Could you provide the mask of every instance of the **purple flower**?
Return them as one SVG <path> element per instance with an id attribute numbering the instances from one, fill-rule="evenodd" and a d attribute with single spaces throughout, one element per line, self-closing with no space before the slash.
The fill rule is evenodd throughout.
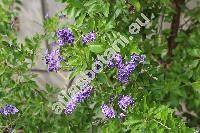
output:
<path id="1" fill-rule="evenodd" d="M 56 46 L 56 42 L 54 41 L 55 42 L 51 42 L 52 47 L 53 46 Z"/>
<path id="2" fill-rule="evenodd" d="M 89 86 L 87 86 L 79 92 L 73 96 L 71 101 L 67 102 L 66 107 L 64 110 L 64 112 L 66 115 L 70 115 L 73 111 L 74 110 L 75 110 L 77 106 L 76 105 L 76 104 L 81 102 L 88 98 L 91 94 L 92 92 L 92 87 L 88 85 Z"/>
<path id="3" fill-rule="evenodd" d="M 96 38 L 96 33 L 94 32 L 90 32 L 88 36 L 90 40 L 90 41 L 94 41 Z"/>
<path id="4" fill-rule="evenodd" d="M 143 62 L 144 62 L 144 61 L 146 57 L 147 56 L 143 55 L 132 54 L 131 57 L 132 61 Z"/>
<path id="5" fill-rule="evenodd" d="M 83 101 L 88 98 L 91 94 L 93 89 L 92 88 L 92 87 L 88 85 L 89 86 L 87 86 L 79 92 L 76 94 L 75 95 L 72 99 L 74 100 L 72 101 L 79 103 Z"/>
<path id="6" fill-rule="evenodd" d="M 145 55 L 141 55 L 140 58 L 140 60 L 141 58 L 140 63 L 144 63 L 144 62 L 146 58 L 146 56 Z"/>
<path id="7" fill-rule="evenodd" d="M 116 65 L 111 61 L 108 61 L 107 67 L 108 66 L 110 68 L 112 68 Z"/>
<path id="8" fill-rule="evenodd" d="M 116 65 L 118 69 L 118 81 L 122 83 L 128 83 L 128 79 L 131 74 L 135 69 L 139 63 L 144 63 L 145 57 L 145 55 L 140 55 L 142 56 L 135 54 L 131 55 L 131 59 L 130 61 L 125 63 L 124 65 L 122 61 L 122 56 L 120 54 L 116 54 L 114 58 L 115 63 L 114 61 L 114 63 L 111 61 L 108 62 L 108 67 L 110 68 L 115 67 L 112 65 Z"/>
<path id="9" fill-rule="evenodd" d="M 136 68 L 137 64 L 134 62 L 127 62 L 127 63 L 120 66 L 118 70 L 118 80 L 122 83 L 128 83 L 128 79 L 133 70 Z"/>
<path id="10" fill-rule="evenodd" d="M 82 39 L 83 44 L 86 44 L 95 40 L 96 40 L 96 33 L 95 32 L 91 32 L 87 35 L 84 35 Z"/>
<path id="11" fill-rule="evenodd" d="M 120 98 L 119 96 L 118 104 L 120 108 L 124 111 L 126 111 L 126 110 L 128 107 L 129 106 L 134 104 L 134 101 L 132 97 L 128 96 L 121 96 Z"/>
<path id="12" fill-rule="evenodd" d="M 71 101 L 66 103 L 66 109 L 65 107 L 64 112 L 66 115 L 70 115 L 73 111 L 74 110 L 76 109 L 76 103 L 75 103 Z"/>
<path id="13" fill-rule="evenodd" d="M 61 47 L 62 46 L 67 43 L 70 44 L 72 44 L 74 42 L 75 38 L 71 30 L 67 29 L 68 28 L 64 28 L 62 29 L 57 31 L 56 34 L 57 35 L 58 43 Z"/>
<path id="14" fill-rule="evenodd" d="M 101 106 L 102 112 L 106 118 L 115 118 L 115 113 L 114 109 L 109 107 L 105 104 L 104 104 Z"/>
<path id="15" fill-rule="evenodd" d="M 89 40 L 88 36 L 83 36 L 82 40 L 83 44 L 87 44 L 90 40 Z"/>
<path id="16" fill-rule="evenodd" d="M 116 62 L 116 66 L 119 67 L 121 66 L 122 62 L 122 56 L 120 54 L 116 54 L 114 58 L 115 62 Z"/>
<path id="17" fill-rule="evenodd" d="M 12 105 L 6 105 L 6 106 L 0 109 L 0 114 L 1 114 L 6 116 L 11 114 L 15 114 L 20 111 L 14 106 Z"/>
<path id="18" fill-rule="evenodd" d="M 62 60 L 62 56 L 61 58 L 60 53 L 59 49 L 55 50 L 52 50 L 49 54 L 47 50 L 45 55 L 46 63 L 48 66 L 48 72 L 55 71 L 57 72 L 60 68 L 60 63 Z"/>
<path id="19" fill-rule="evenodd" d="M 60 39 L 58 39 L 58 43 L 61 47 L 62 46 L 65 44 L 64 40 Z"/>

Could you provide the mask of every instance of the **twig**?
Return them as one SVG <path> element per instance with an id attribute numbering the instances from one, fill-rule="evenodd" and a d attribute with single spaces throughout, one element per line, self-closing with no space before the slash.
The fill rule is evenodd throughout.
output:
<path id="1" fill-rule="evenodd" d="M 152 119 L 152 120 L 166 128 L 166 129 L 171 130 L 171 128 L 167 127 L 167 126 L 160 122 L 155 119 Z"/>
<path id="2" fill-rule="evenodd" d="M 42 10 L 42 14 L 43 20 L 45 20 L 46 12 L 47 12 L 46 9 L 45 3 L 46 5 L 45 0 L 41 0 L 41 4 L 42 8 L 41 6 Z M 52 50 L 52 48 L 48 45 L 48 41 L 46 40 L 45 39 L 45 43 L 48 50 Z M 44 30 L 45 30 L 45 29 L 44 28 Z"/>
<path id="3" fill-rule="evenodd" d="M 67 86 L 67 89 L 69 89 L 72 85 L 74 81 L 75 77 L 73 77 L 69 82 Z"/>
<path id="4" fill-rule="evenodd" d="M 39 72 L 44 73 L 48 73 L 48 71 L 47 70 L 37 69 L 32 69 L 29 71 L 34 72 Z"/>
<path id="5" fill-rule="evenodd" d="M 179 28 L 181 28 L 187 24 L 188 22 L 192 20 L 192 18 L 189 18 L 189 19 L 185 21 L 182 25 L 179 26 Z"/>
<path id="6" fill-rule="evenodd" d="M 41 97 L 47 101 L 49 100 L 44 96 L 43 95 L 41 91 L 37 89 L 33 89 L 37 92 L 38 92 L 38 93 Z"/>

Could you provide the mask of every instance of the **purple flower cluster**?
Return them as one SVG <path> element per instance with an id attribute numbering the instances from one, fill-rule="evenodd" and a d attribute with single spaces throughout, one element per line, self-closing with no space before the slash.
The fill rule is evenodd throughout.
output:
<path id="1" fill-rule="evenodd" d="M 0 114 L 4 115 L 5 116 L 12 114 L 15 114 L 20 111 L 14 106 L 12 105 L 6 105 L 5 107 L 1 108 L 0 109 Z"/>
<path id="2" fill-rule="evenodd" d="M 64 28 L 56 31 L 56 35 L 58 40 L 57 41 L 53 41 L 51 44 L 52 46 L 56 46 L 56 44 L 59 44 L 59 46 L 62 46 L 68 43 L 69 44 L 73 44 L 73 43 L 75 39 L 75 37 L 72 31 L 67 28 Z M 62 58 L 61 58 L 59 50 L 58 49 L 56 50 L 52 50 L 49 55 L 48 50 L 45 55 L 46 63 L 48 66 L 48 70 L 49 72 L 54 71 L 58 72 L 57 71 L 60 69 L 61 65 L 60 67 L 60 63 L 62 60 Z M 89 34 L 83 37 L 83 40 L 82 40 L 85 45 L 87 43 L 93 41 L 96 39 L 96 33 L 94 32 L 90 32 Z"/>
<path id="3" fill-rule="evenodd" d="M 122 83 L 128 83 L 128 79 L 130 75 L 135 69 L 139 63 L 144 63 L 145 57 L 145 55 L 139 55 L 135 54 L 131 55 L 131 59 L 130 61 L 125 63 L 124 65 L 122 61 L 122 56 L 120 54 L 116 54 L 114 58 L 114 62 L 113 60 L 108 62 L 108 64 L 107 64 L 109 68 L 113 68 L 115 65 L 118 69 L 118 81 L 120 81 Z"/>
<path id="4" fill-rule="evenodd" d="M 76 103 L 75 103 L 72 101 L 66 103 L 66 107 L 64 111 L 65 114 L 68 115 L 72 113 L 74 109 L 75 111 L 76 107 Z"/>
<path id="5" fill-rule="evenodd" d="M 115 118 L 115 112 L 113 108 L 108 106 L 109 105 L 104 104 L 101 106 L 102 112 L 106 118 Z"/>
<path id="6" fill-rule="evenodd" d="M 67 43 L 70 44 L 72 44 L 74 42 L 75 38 L 75 37 L 72 32 L 72 31 L 67 28 L 63 28 L 63 29 L 57 31 L 56 34 L 58 39 L 58 43 L 61 47 L 62 46 Z"/>
<path id="7" fill-rule="evenodd" d="M 91 94 L 93 89 L 92 88 L 92 87 L 88 85 L 89 86 L 87 86 L 79 92 L 73 96 L 72 100 L 68 102 L 67 101 L 66 108 L 65 107 L 64 112 L 66 115 L 70 115 L 73 111 L 74 110 L 76 109 L 76 104 L 81 102 L 88 98 Z"/>
<path id="8" fill-rule="evenodd" d="M 137 66 L 136 62 L 126 62 L 125 64 L 121 64 L 118 70 L 118 81 L 120 81 L 122 83 L 128 83 L 128 79 L 130 75 L 136 67 Z"/>
<path id="9" fill-rule="evenodd" d="M 87 35 L 84 35 L 82 39 L 83 44 L 86 44 L 95 40 L 96 38 L 96 33 L 95 32 L 91 32 Z"/>
<path id="10" fill-rule="evenodd" d="M 48 66 L 48 70 L 49 72 L 53 71 L 57 72 L 60 68 L 60 63 L 62 60 L 62 56 L 61 58 L 59 49 L 55 50 L 52 50 L 49 54 L 47 50 L 45 55 L 46 63 Z"/>
<path id="11" fill-rule="evenodd" d="M 92 91 L 92 87 L 90 86 L 88 86 L 83 89 L 81 90 L 83 91 L 78 92 L 73 98 L 73 100 L 77 103 L 79 103 L 85 100 L 86 99 L 91 95 Z"/>
<path id="12" fill-rule="evenodd" d="M 130 105 L 131 106 L 134 105 L 134 99 L 132 97 L 128 96 L 119 95 L 118 100 L 118 104 L 119 108 L 123 110 L 125 113 L 127 109 Z M 109 105 L 104 104 L 101 106 L 102 112 L 106 118 L 115 118 L 115 112 L 113 108 L 108 106 Z M 109 99 L 109 104 L 112 104 L 114 100 L 114 95 L 111 95 Z M 119 118 L 123 119 L 125 116 L 125 115 L 122 111 L 119 115 Z"/>
<path id="13" fill-rule="evenodd" d="M 134 104 L 134 101 L 132 97 L 128 96 L 121 96 L 120 98 L 119 96 L 118 105 L 123 111 L 127 111 L 125 110 L 129 107 L 127 106 L 130 106 Z"/>

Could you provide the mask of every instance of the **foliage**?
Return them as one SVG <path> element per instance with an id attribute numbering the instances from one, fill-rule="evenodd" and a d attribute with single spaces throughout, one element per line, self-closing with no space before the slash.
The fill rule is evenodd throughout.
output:
<path id="1" fill-rule="evenodd" d="M 197 40 L 199 31 L 199 21 L 197 13 L 199 11 L 197 7 L 191 10 L 184 6 L 182 12 L 186 13 L 186 16 L 191 17 L 192 22 L 191 26 L 186 29 L 181 29 L 181 26 L 176 39 L 177 48 L 174 48 L 172 57 L 167 54 L 170 33 L 170 29 L 160 29 L 163 31 L 157 32 L 159 28 L 157 24 L 161 15 L 163 15 L 164 19 L 162 23 L 172 21 L 175 13 L 170 1 L 156 1 L 152 2 L 144 1 L 130 1 L 129 3 L 123 0 L 117 1 L 105 1 L 101 0 L 81 1 L 71 1 L 69 0 L 67 8 L 62 13 L 63 15 L 67 15 L 68 18 L 75 19 L 75 23 L 71 25 L 66 23 L 61 23 L 56 17 L 45 22 L 46 29 L 52 29 L 47 31 L 48 39 L 51 40 L 52 34 L 55 30 L 64 27 L 68 27 L 72 29 L 77 38 L 74 47 L 68 46 L 61 47 L 62 55 L 66 59 L 68 64 L 63 64 L 62 69 L 65 70 L 70 70 L 75 67 L 75 71 L 72 75 L 72 77 L 79 73 L 88 69 L 91 69 L 91 65 L 96 58 L 97 54 L 102 54 L 105 49 L 109 48 L 117 36 L 118 31 L 119 33 L 129 39 L 130 34 L 128 30 L 129 25 L 137 19 L 135 18 L 140 18 L 140 12 L 145 13 L 151 20 L 151 26 L 148 28 L 142 28 L 140 34 L 134 35 L 134 39 L 125 47 L 121 47 L 121 53 L 125 59 L 129 58 L 130 54 L 135 53 L 145 53 L 148 59 L 142 71 L 139 70 L 135 71 L 131 78 L 131 82 L 126 86 L 117 83 L 116 77 L 117 71 L 105 68 L 103 72 L 99 74 L 93 83 L 96 89 L 95 96 L 97 108 L 104 102 L 108 101 L 110 94 L 132 94 L 135 98 L 139 97 L 139 94 L 150 93 L 148 97 L 150 107 L 153 101 L 157 101 L 157 109 L 161 103 L 160 108 L 164 110 L 162 107 L 167 104 L 166 108 L 178 108 L 181 112 L 180 103 L 182 102 L 186 103 L 189 110 L 198 114 L 195 116 L 186 116 L 188 121 L 188 125 L 192 127 L 198 125 L 199 121 L 199 115 L 198 111 L 199 103 L 199 93 L 195 93 L 198 89 L 198 80 L 199 60 Z M 91 31 L 97 31 L 97 40 L 89 44 L 85 48 L 82 44 L 81 37 Z M 144 131 L 148 130 L 148 126 L 142 125 Z M 155 130 L 161 131 L 165 130 L 155 126 Z M 184 126 L 181 132 L 188 132 Z M 153 34 L 150 39 L 148 39 L 148 35 Z M 53 41 L 55 41 L 57 37 L 53 36 Z M 192 48 L 189 43 L 194 43 Z M 190 36 L 192 36 L 192 42 L 190 42 Z M 175 131 L 177 125 L 173 127 Z M 190 48 L 185 49 L 186 45 Z M 131 10 L 135 7 L 135 11 Z M 106 89 L 106 93 L 100 93 L 105 91 Z M 133 110 L 137 110 L 137 106 Z M 51 24 L 54 20 L 54 25 Z M 125 90 L 121 88 L 127 88 Z M 190 104 L 191 101 L 194 104 Z M 173 119 L 172 121 L 177 121 Z M 173 122 L 177 124 L 178 122 Z"/>
<path id="2" fill-rule="evenodd" d="M 200 70 L 199 61 L 200 57 L 199 53 L 200 49 L 199 41 L 200 31 L 199 25 L 200 18 L 199 14 L 200 8 L 188 9 L 183 2 L 181 13 L 185 13 L 185 17 L 190 17 L 192 25 L 184 29 L 180 26 L 175 38 L 171 38 L 172 29 L 164 29 L 157 25 L 163 15 L 162 23 L 167 22 L 176 22 L 173 17 L 177 11 L 171 4 L 175 1 L 161 0 L 150 1 L 146 0 L 141 1 L 135 0 L 113 0 L 62 0 L 62 2 L 68 2 L 67 7 L 59 15 L 48 19 L 44 22 L 45 35 L 37 36 L 31 39 L 26 39 L 23 44 L 18 43 L 13 34 L 13 30 L 9 28 L 13 13 L 8 10 L 11 3 L 2 3 L 0 12 L 4 17 L 0 24 L 1 35 L 0 40 L 1 44 L 0 69 L 0 87 L 1 105 L 8 103 L 14 104 L 21 111 L 18 115 L 7 118 L 0 115 L 0 126 L 2 130 L 13 128 L 16 130 L 22 130 L 26 132 L 98 132 L 144 132 L 173 132 L 194 133 L 194 127 L 199 126 L 199 113 L 200 95 L 199 91 L 200 85 Z M 141 18 L 140 13 L 144 13 L 151 21 L 151 25 L 146 28 L 142 27 L 140 33 L 133 36 L 133 40 L 129 40 L 129 44 L 124 47 L 120 47 L 120 53 L 124 60 L 129 60 L 131 54 L 135 53 L 140 54 L 145 54 L 147 58 L 145 64 L 140 66 L 132 73 L 128 84 L 122 84 L 117 81 L 117 69 L 110 69 L 105 66 L 103 71 L 96 76 L 92 83 L 95 89 L 91 97 L 84 102 L 78 105 L 78 107 L 71 116 L 61 115 L 57 115 L 51 110 L 52 102 L 54 102 L 58 93 L 58 89 L 48 86 L 45 91 L 39 90 L 33 79 L 35 75 L 31 74 L 29 70 L 33 64 L 34 56 L 38 45 L 43 37 L 50 42 L 57 41 L 55 31 L 64 27 L 71 28 L 75 36 L 75 42 L 73 46 L 67 45 L 61 47 L 61 55 L 67 61 L 62 63 L 61 70 L 72 70 L 71 79 L 78 75 L 81 71 L 90 70 L 94 61 L 98 54 L 102 54 L 118 37 L 118 32 L 127 38 L 131 36 L 128 29 L 131 23 L 136 22 L 136 18 Z M 117 107 L 117 95 L 122 94 L 132 96 L 135 100 L 135 105 L 126 112 L 126 116 L 123 120 L 117 117 L 113 119 L 104 119 L 101 114 L 100 106 L 104 103 L 108 103 L 111 94 L 115 94 L 114 107 L 119 114 L 121 112 Z M 185 124 L 181 119 L 174 115 L 175 108 L 182 112 L 180 103 L 185 103 L 188 110 L 195 113 L 183 112 L 183 116 L 187 118 Z M 91 31 L 95 31 L 97 35 L 97 39 L 84 46 L 82 42 L 83 35 L 87 34 Z M 70 19 L 75 19 L 75 24 L 68 24 L 60 15 L 66 16 Z M 170 49 L 170 41 L 174 39 L 176 45 Z M 170 54 L 169 50 L 173 50 L 173 55 Z"/>
<path id="3" fill-rule="evenodd" d="M 13 26 L 13 21 L 17 14 L 15 11 L 15 9 L 11 10 L 13 6 L 13 0 L 4 0 L 0 2 L 0 12 L 1 16 L 0 25 L 0 65 L 0 107 L 2 107 L 6 104 L 12 104 L 16 106 L 21 112 L 15 116 L 11 116 L 7 117 L 0 115 L 0 132 L 10 132 L 14 129 L 24 129 L 26 132 L 33 131 L 33 132 L 38 130 L 36 125 L 40 122 L 36 116 L 44 115 L 45 111 L 42 112 L 42 115 L 40 114 L 42 107 L 46 104 L 43 98 L 44 94 L 40 94 L 37 86 L 33 79 L 36 76 L 30 73 L 30 69 L 33 65 L 34 57 L 39 44 L 41 39 L 42 38 L 38 35 L 30 39 L 27 38 L 24 43 L 19 43 L 15 36 L 16 36 L 16 31 Z"/>

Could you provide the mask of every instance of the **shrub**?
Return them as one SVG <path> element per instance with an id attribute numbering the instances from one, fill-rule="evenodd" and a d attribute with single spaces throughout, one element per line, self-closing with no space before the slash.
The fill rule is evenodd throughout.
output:
<path id="1" fill-rule="evenodd" d="M 1 106 L 8 104 L 14 105 L 19 110 L 18 114 L 6 116 L 0 115 L 0 124 L 3 131 L 14 129 L 26 132 L 117 132 L 180 132 L 187 133 L 194 132 L 199 123 L 199 71 L 199 52 L 200 48 L 198 44 L 199 32 L 199 8 L 188 9 L 185 1 L 151 1 L 123 0 L 110 1 L 104 0 L 61 0 L 68 3 L 65 9 L 54 17 L 46 19 L 44 23 L 45 35 L 37 35 L 31 39 L 26 39 L 24 43 L 20 44 L 13 36 L 12 29 L 6 34 L 2 29 L 0 41 L 2 42 L 0 63 L 1 61 L 0 77 L 1 86 L 0 92 L 1 98 Z M 67 71 L 71 71 L 70 79 L 79 77 L 77 84 L 80 87 L 65 88 L 66 91 L 59 92 L 58 89 L 47 86 L 45 91 L 39 90 L 35 82 L 33 81 L 34 75 L 30 73 L 30 69 L 33 64 L 34 57 L 36 49 L 42 38 L 53 44 L 54 51 L 47 51 L 45 58 L 49 72 Z M 185 28 L 180 24 L 180 16 L 181 12 L 191 19 L 191 24 Z M 4 21 L 5 25 L 10 26 L 11 14 L 3 2 L 2 9 L 9 19 Z M 165 29 L 159 26 L 166 22 L 171 22 L 171 29 Z M 103 60 L 102 57 L 108 49 L 112 53 L 107 60 Z M 174 115 L 175 109 L 183 112 L 180 118 Z M 66 15 L 68 19 L 75 19 L 74 24 L 70 24 L 66 22 Z M 62 109 L 59 115 L 55 114 L 55 110 L 58 106 Z M 188 110 L 180 110 L 184 103 Z M 87 80 L 80 79 L 80 74 L 84 75 Z M 148 25 L 142 25 L 145 19 Z M 186 117 L 185 123 L 181 119 L 182 117 Z M 96 73 L 94 78 L 94 72 L 86 70 L 94 70 Z M 6 40 L 3 35 L 5 35 L 10 39 Z M 138 25 L 137 29 L 133 28 Z M 57 101 L 59 105 L 55 105 Z"/>

